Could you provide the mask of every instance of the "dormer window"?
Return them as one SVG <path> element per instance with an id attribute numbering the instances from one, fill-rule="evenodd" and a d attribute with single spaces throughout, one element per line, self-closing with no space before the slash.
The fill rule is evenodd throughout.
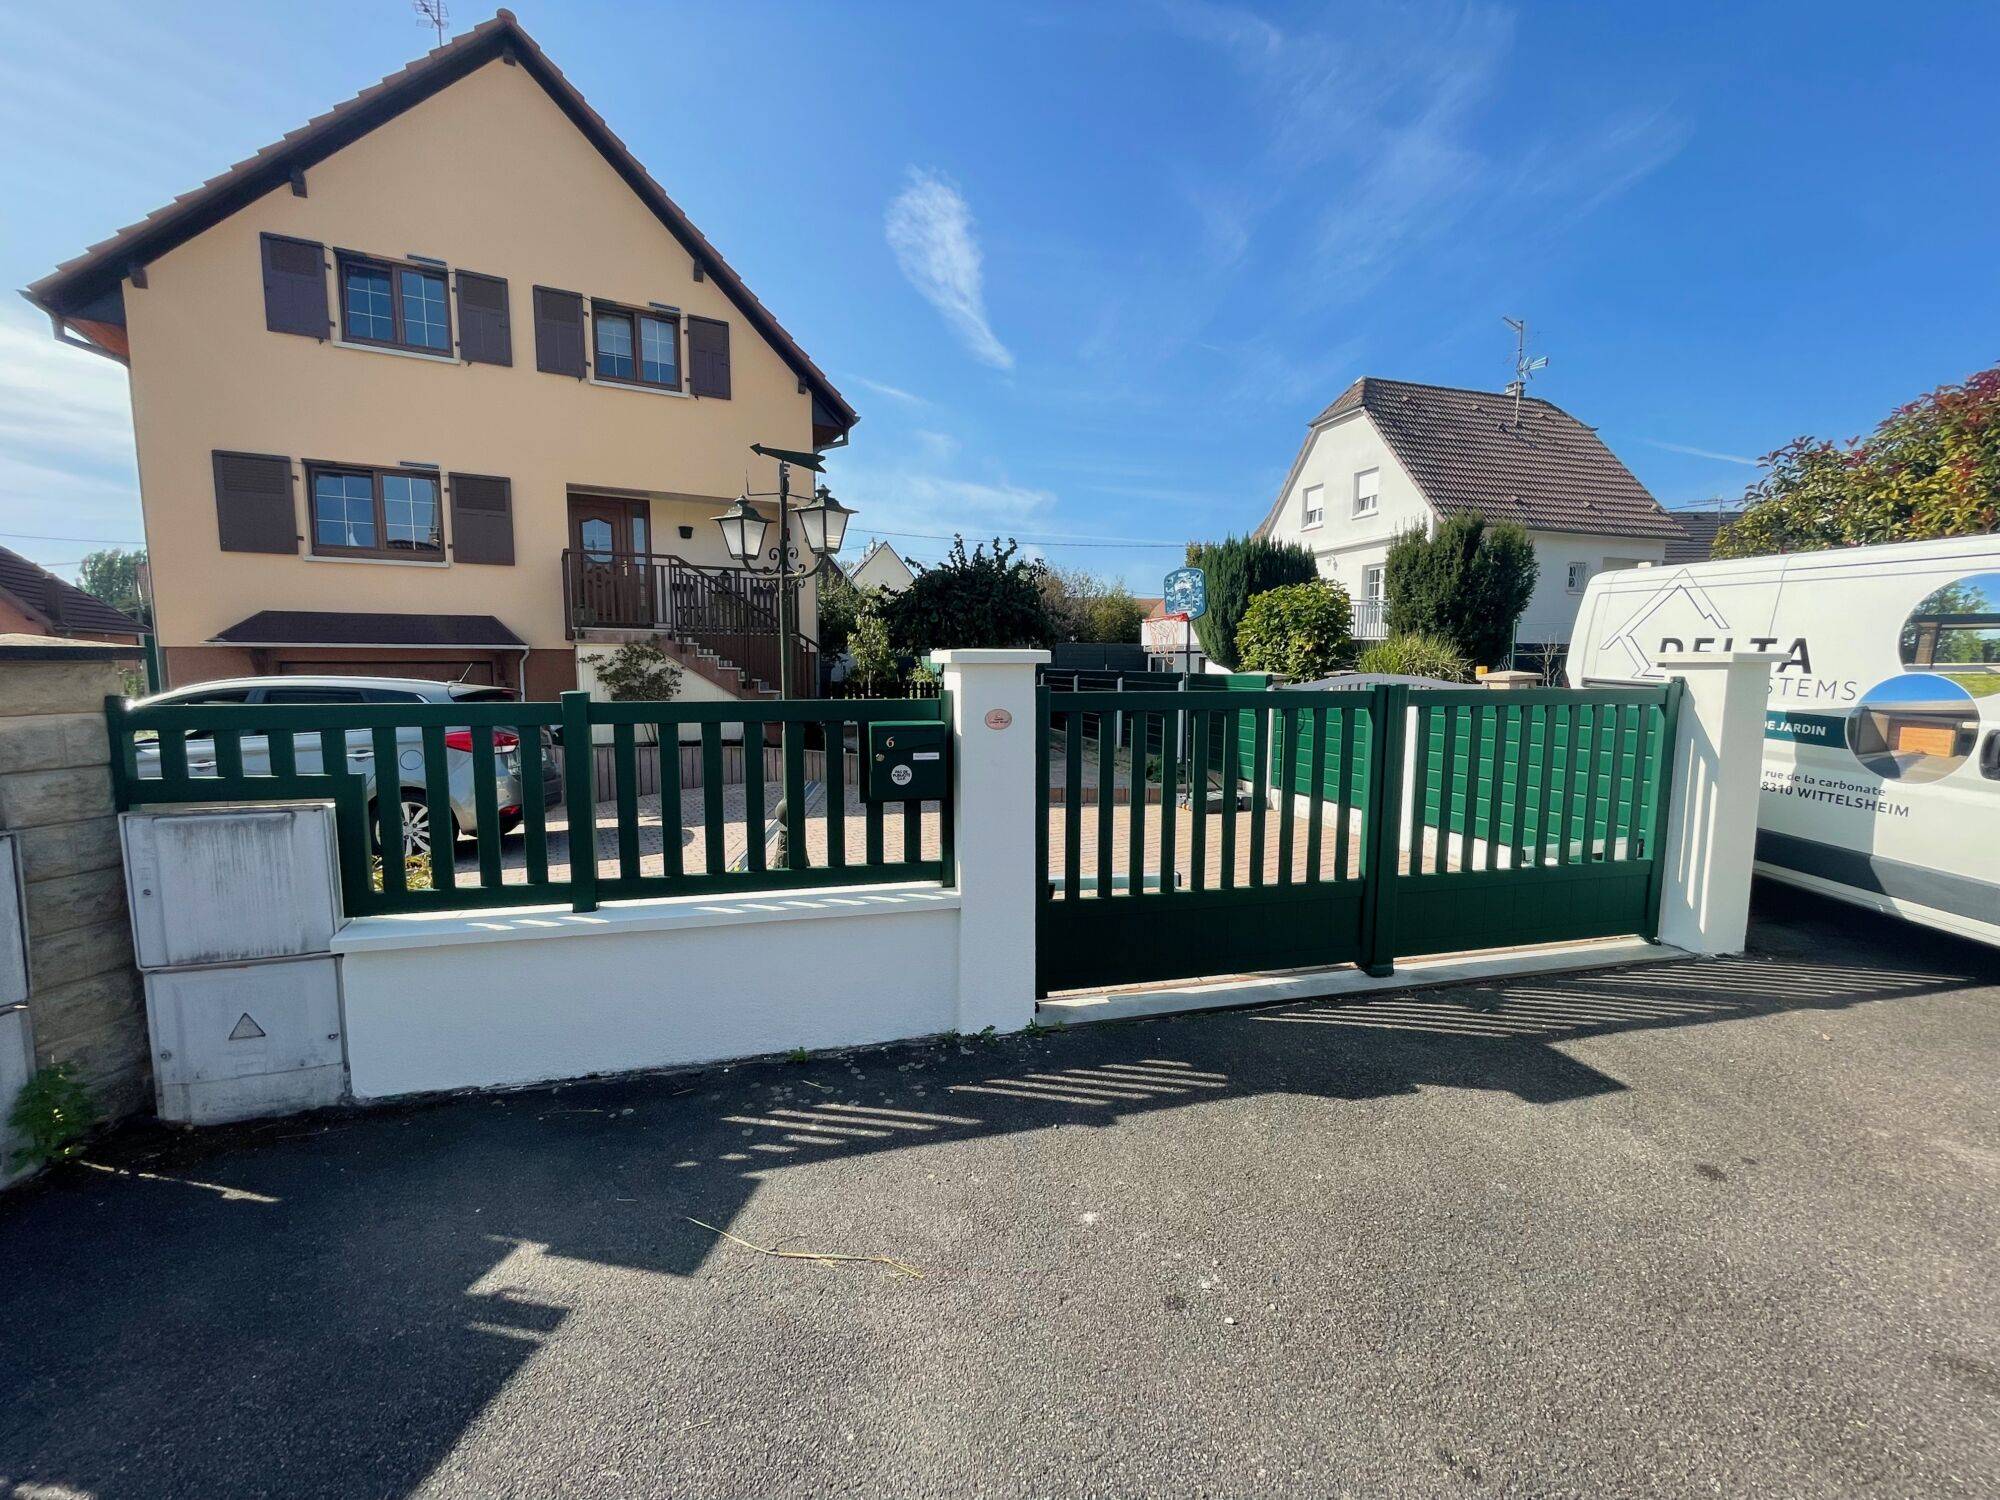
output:
<path id="1" fill-rule="evenodd" d="M 453 351 L 445 272 L 342 253 L 339 258 L 342 334 L 346 341 L 401 349 L 431 355 L 448 355 Z"/>

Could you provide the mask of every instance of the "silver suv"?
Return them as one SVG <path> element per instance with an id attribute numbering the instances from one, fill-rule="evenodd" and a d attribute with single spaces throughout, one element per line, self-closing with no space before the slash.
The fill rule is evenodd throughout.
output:
<path id="1" fill-rule="evenodd" d="M 262 704 L 269 705 L 515 702 L 515 695 L 503 689 L 455 682 L 355 676 L 286 676 L 212 680 L 138 700 L 134 707 Z M 399 767 L 397 779 L 406 854 L 430 853 L 432 841 L 421 729 L 406 726 L 397 731 Z M 446 732 L 448 784 L 456 837 L 474 837 L 477 829 L 469 729 Z M 503 834 L 519 826 L 525 805 L 517 740 L 511 730 L 494 730 L 497 802 Z M 372 730 L 347 731 L 348 769 L 364 778 L 372 822 L 378 787 Z M 319 736 L 302 731 L 294 737 L 296 769 L 302 774 L 317 774 L 323 769 Z M 561 800 L 561 772 L 554 756 L 547 753 L 551 736 L 544 729 L 541 795 L 545 806 Z M 189 772 L 197 776 L 213 773 L 216 764 L 213 740 L 191 734 L 187 741 Z M 268 745 L 263 734 L 242 737 L 243 769 L 250 775 L 269 774 Z M 143 738 L 137 747 L 137 770 L 142 779 L 159 775 L 158 743 Z"/>

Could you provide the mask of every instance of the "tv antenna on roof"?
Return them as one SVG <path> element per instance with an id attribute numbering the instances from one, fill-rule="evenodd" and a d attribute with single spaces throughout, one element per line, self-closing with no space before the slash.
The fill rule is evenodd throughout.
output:
<path id="1" fill-rule="evenodd" d="M 443 46 L 449 17 L 445 0 L 413 0 L 413 9 L 425 22 L 433 27 L 437 36 L 438 45 Z"/>
<path id="2" fill-rule="evenodd" d="M 1503 316 L 1503 321 L 1516 332 L 1515 379 L 1507 386 L 1507 393 L 1514 397 L 1514 425 L 1518 427 L 1520 420 L 1520 404 L 1528 379 L 1536 372 L 1546 367 L 1549 362 L 1547 356 L 1528 357 L 1528 326 L 1526 320 Z"/>

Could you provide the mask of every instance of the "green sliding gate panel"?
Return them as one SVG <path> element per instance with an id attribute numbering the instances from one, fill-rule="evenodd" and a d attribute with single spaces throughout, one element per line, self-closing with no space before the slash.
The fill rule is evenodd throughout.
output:
<path id="1" fill-rule="evenodd" d="M 1041 991 L 1354 962 L 1380 974 L 1398 957 L 1624 934 L 1656 936 L 1670 769 L 1681 684 L 1574 691 L 1416 690 L 1397 684 L 1362 691 L 1042 692 L 1039 768 L 1041 862 L 1037 969 Z"/>
<path id="2" fill-rule="evenodd" d="M 1041 992 L 1094 985 L 1342 963 L 1361 956 L 1366 903 L 1363 809 L 1374 768 L 1354 748 L 1372 743 L 1369 726 L 1380 701 L 1369 694 L 1310 694 L 1236 688 L 1219 692 L 1052 693 L 1040 690 L 1038 774 L 1041 849 L 1038 918 L 1038 981 Z M 1274 754 L 1298 759 L 1302 745 L 1331 743 L 1347 753 L 1323 759 L 1324 778 L 1259 794 L 1255 769 Z"/>

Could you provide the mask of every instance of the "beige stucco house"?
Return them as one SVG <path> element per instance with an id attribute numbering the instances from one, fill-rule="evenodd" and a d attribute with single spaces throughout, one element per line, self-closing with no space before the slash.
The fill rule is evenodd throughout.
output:
<path id="1" fill-rule="evenodd" d="M 744 488 L 774 490 L 778 471 L 750 445 L 811 452 L 844 443 L 857 415 L 826 377 L 505 10 L 39 280 L 25 294 L 51 316 L 57 337 L 128 365 L 157 625 L 171 684 L 247 672 L 344 671 L 488 679 L 542 698 L 578 682 L 578 659 L 634 633 L 654 633 L 687 661 L 693 696 L 756 693 L 778 675 L 773 591 L 730 567 L 714 518 Z"/>
<path id="2" fill-rule="evenodd" d="M 1355 637 L 1367 641 L 1385 636 L 1385 566 L 1389 545 L 1405 529 L 1428 529 L 1442 515 L 1469 510 L 1526 527 L 1540 569 L 1536 589 L 1515 631 L 1521 649 L 1566 646 L 1588 581 L 1596 572 L 1660 562 L 1680 532 L 1677 524 L 1592 430 L 1560 407 L 1538 398 L 1363 377 L 1316 416 L 1276 498 L 1255 534 L 1305 545 L 1315 556 L 1321 575 L 1343 584 L 1354 604 Z"/>

